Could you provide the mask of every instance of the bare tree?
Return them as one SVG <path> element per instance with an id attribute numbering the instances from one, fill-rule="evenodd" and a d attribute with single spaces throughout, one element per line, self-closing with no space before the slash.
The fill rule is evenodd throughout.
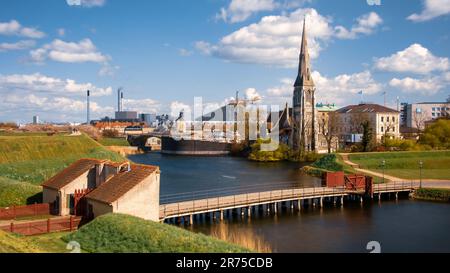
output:
<path id="1" fill-rule="evenodd" d="M 414 111 L 413 116 L 412 114 L 413 122 L 415 126 L 419 131 L 419 132 L 423 130 L 425 127 L 425 125 L 427 113 L 426 111 L 422 112 L 420 112 Z"/>
<path id="2" fill-rule="evenodd" d="M 328 114 L 328 118 L 324 118 L 319 121 L 319 125 L 321 133 L 325 140 L 327 144 L 328 153 L 331 153 L 332 147 L 334 142 L 337 141 L 338 137 L 338 119 L 337 114 L 333 112 Z"/>

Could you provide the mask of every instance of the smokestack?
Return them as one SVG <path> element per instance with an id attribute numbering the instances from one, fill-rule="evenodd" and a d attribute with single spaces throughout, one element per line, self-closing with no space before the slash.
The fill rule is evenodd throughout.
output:
<path id="1" fill-rule="evenodd" d="M 117 98 L 118 100 L 117 99 L 118 105 L 118 112 L 121 112 L 121 88 L 119 88 L 117 92 L 118 96 Z"/>
<path id="2" fill-rule="evenodd" d="M 120 108 L 121 110 L 119 111 L 123 111 L 123 104 L 124 94 L 125 93 L 121 92 L 120 104 Z"/>
<path id="3" fill-rule="evenodd" d="M 91 124 L 90 123 L 90 90 L 88 90 L 87 93 L 87 125 Z"/>

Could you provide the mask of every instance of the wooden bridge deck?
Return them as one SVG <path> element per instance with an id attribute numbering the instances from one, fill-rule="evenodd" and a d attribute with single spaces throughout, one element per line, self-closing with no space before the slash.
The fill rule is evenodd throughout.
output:
<path id="1" fill-rule="evenodd" d="M 303 200 L 332 197 L 342 197 L 352 195 L 361 195 L 365 192 L 348 190 L 343 187 L 330 188 L 328 187 L 312 187 L 310 188 L 293 188 L 234 194 L 224 194 L 221 196 L 220 191 L 214 193 L 216 197 L 196 198 L 193 194 L 191 199 L 177 202 L 171 202 L 166 204 L 160 205 L 160 219 L 163 220 L 176 217 L 181 217 L 240 208 L 245 208 L 262 205 L 282 202 Z M 374 185 L 373 190 L 374 195 L 375 194 L 406 192 L 410 192 L 415 190 L 419 187 L 419 183 L 409 182 L 397 182 L 378 185 Z M 178 196 L 174 195 L 167 198 L 174 200 Z"/>

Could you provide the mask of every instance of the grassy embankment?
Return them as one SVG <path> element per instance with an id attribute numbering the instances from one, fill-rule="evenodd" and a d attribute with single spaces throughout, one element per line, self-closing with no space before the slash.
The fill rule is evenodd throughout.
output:
<path id="1" fill-rule="evenodd" d="M 64 241 L 76 241 L 81 244 L 82 249 L 88 252 L 103 253 L 183 253 L 209 253 L 213 252 L 228 253 L 232 253 L 251 252 L 248 249 L 222 241 L 200 234 L 193 233 L 177 227 L 143 220 L 132 216 L 117 214 L 111 214 L 102 216 L 73 233 L 64 237 Z"/>
<path id="2" fill-rule="evenodd" d="M 419 200 L 434 201 L 450 202 L 450 189 L 432 189 L 425 188 L 417 190 L 414 194 L 414 198 Z"/>
<path id="3" fill-rule="evenodd" d="M 35 134 L 0 135 L 0 207 L 6 206 L 30 204 L 40 200 L 39 194 L 42 190 L 40 186 L 43 182 L 80 158 L 88 158 L 109 159 L 115 161 L 121 161 L 126 160 L 118 154 L 108 150 L 90 138 L 84 135 L 80 136 L 67 136 L 61 135 L 49 136 L 42 134 Z"/>
<path id="4" fill-rule="evenodd" d="M 324 172 L 333 172 L 344 171 L 345 174 L 353 174 L 357 172 L 349 165 L 345 164 L 341 156 L 336 154 L 329 154 L 321 158 L 312 164 L 308 166 L 303 167 L 302 170 L 305 173 L 312 176 L 321 177 Z"/>
<path id="5" fill-rule="evenodd" d="M 118 146 L 122 147 L 131 146 L 125 138 L 111 138 L 103 137 L 98 141 L 101 145 L 106 146 Z"/>
<path id="6" fill-rule="evenodd" d="M 200 234 L 193 233 L 183 229 L 165 224 L 147 221 L 132 216 L 117 214 L 109 214 L 96 219 L 79 230 L 72 233 L 55 233 L 37 236 L 27 237 L 9 234 L 0 231 L 0 253 L 66 253 L 70 251 L 66 249 L 67 243 L 74 240 L 80 244 L 82 252 L 93 253 L 249 253 L 251 250 Z"/>
<path id="7" fill-rule="evenodd" d="M 129 216 L 120 215 L 110 215 L 95 221 L 73 234 L 59 233 L 28 237 L 19 236 L 0 232 L 0 253 L 38 253 L 42 252 L 59 253 L 67 252 L 65 240 L 72 238 L 80 241 L 84 247 L 83 251 L 90 252 L 249 252 L 247 249 L 222 241 L 163 224 L 150 222 Z M 40 201 L 42 189 L 39 185 L 44 181 L 80 158 L 90 158 L 109 159 L 115 161 L 121 161 L 126 160 L 119 155 L 106 149 L 101 145 L 86 136 L 80 136 L 72 137 L 60 135 L 50 136 L 40 133 L 0 134 L 0 207 L 4 206 L 19 205 Z"/>
<path id="8" fill-rule="evenodd" d="M 419 179 L 420 177 L 419 161 L 423 161 L 422 179 L 435 179 L 450 180 L 450 151 L 423 151 L 421 152 L 398 152 L 376 153 L 350 154 L 349 157 L 350 161 L 360 165 L 361 168 L 370 170 L 381 173 L 383 170 L 380 163 L 384 160 L 386 161 L 385 174 L 404 179 Z"/>

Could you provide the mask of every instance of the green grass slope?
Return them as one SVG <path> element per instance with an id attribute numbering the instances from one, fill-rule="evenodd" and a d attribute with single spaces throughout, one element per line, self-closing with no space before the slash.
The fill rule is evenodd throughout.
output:
<path id="1" fill-rule="evenodd" d="M 41 201 L 42 197 L 41 198 L 42 187 L 25 182 L 16 181 L 8 178 L 0 177 L 0 207 L 17 206 L 29 204 L 38 203 Z"/>
<path id="2" fill-rule="evenodd" d="M 426 179 L 450 179 L 450 151 L 426 151 L 424 152 L 397 152 L 377 153 L 351 154 L 349 157 L 350 161 L 359 164 L 362 168 L 380 172 L 382 172 L 381 163 L 384 159 L 386 162 L 385 172 L 390 175 L 406 179 L 419 179 L 420 175 L 419 166 L 419 160 L 424 162 L 422 176 Z"/>
<path id="3" fill-rule="evenodd" d="M 43 252 L 39 247 L 28 241 L 25 238 L 10 234 L 0 230 L 0 253 L 38 253 Z"/>
<path id="4" fill-rule="evenodd" d="M 14 180 L 32 183 L 37 185 L 43 182 L 80 158 L 88 158 L 109 159 L 115 161 L 121 161 L 126 160 L 118 154 L 110 151 L 98 143 L 87 136 L 67 136 L 61 135 L 49 136 L 31 135 L 7 136 L 0 136 L 0 176 L 9 178 Z"/>
<path id="5" fill-rule="evenodd" d="M 76 232 L 63 238 L 67 241 L 77 241 L 85 251 L 96 253 L 203 253 L 233 253 L 250 252 L 244 248 L 200 234 L 193 233 L 173 226 L 143 220 L 132 216 L 117 214 L 109 214 L 96 219 Z"/>

